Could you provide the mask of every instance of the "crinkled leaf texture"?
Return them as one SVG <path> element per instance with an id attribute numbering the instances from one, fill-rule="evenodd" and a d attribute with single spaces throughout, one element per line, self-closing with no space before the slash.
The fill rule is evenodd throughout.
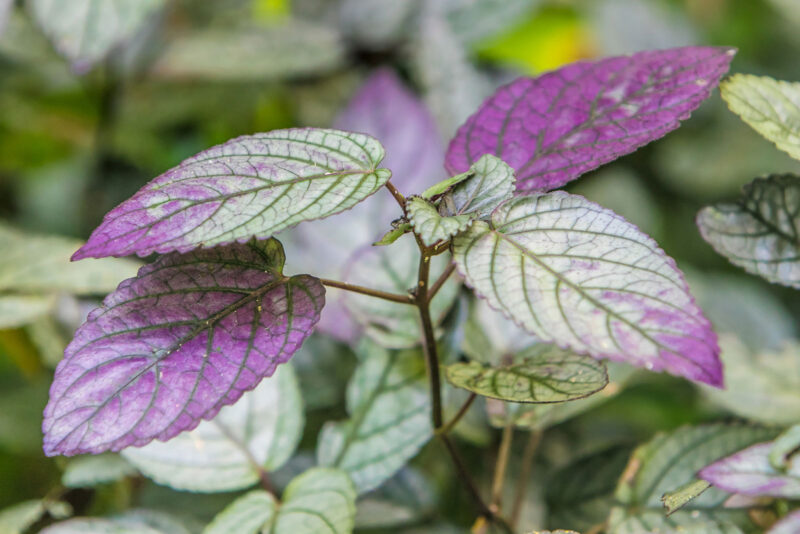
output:
<path id="1" fill-rule="evenodd" d="M 769 77 L 740 74 L 735 74 L 720 84 L 720 91 L 729 108 L 759 133 L 795 159 L 800 159 L 800 84 L 776 80 Z"/>
<path id="2" fill-rule="evenodd" d="M 773 525 L 768 532 L 768 534 L 797 534 L 800 530 L 800 510 L 796 510 Z"/>
<path id="3" fill-rule="evenodd" d="M 699 477 L 724 490 L 735 494 L 751 496 L 767 496 L 794 499 L 800 498 L 800 459 L 796 456 L 790 459 L 784 471 L 780 472 L 771 465 L 769 458 L 773 443 L 767 442 L 754 445 L 703 468 L 699 473 Z"/>
<path id="4" fill-rule="evenodd" d="M 420 197 L 412 197 L 407 200 L 406 209 L 409 220 L 415 231 L 425 245 L 430 246 L 440 241 L 446 240 L 467 228 L 473 217 L 468 215 L 441 216 L 434 205 Z"/>
<path id="5" fill-rule="evenodd" d="M 502 160 L 489 154 L 485 154 L 469 167 L 469 177 L 455 184 L 442 198 L 439 208 L 440 213 L 445 216 L 456 216 L 464 214 L 472 214 L 476 218 L 484 218 L 489 217 L 491 213 L 498 205 L 512 196 L 515 188 L 515 181 L 514 170 Z"/>
<path id="6" fill-rule="evenodd" d="M 631 55 L 575 63 L 535 78 L 521 78 L 501 88 L 482 105 L 459 130 L 449 146 L 446 162 L 447 169 L 454 174 L 467 170 L 472 162 L 484 154 L 494 154 L 508 163 L 517 173 L 517 190 L 524 192 L 554 189 L 601 165 L 633 151 L 675 129 L 707 97 L 727 70 L 735 51 L 729 48 L 703 47 L 686 47 L 642 52 Z"/>
<path id="7" fill-rule="evenodd" d="M 344 471 L 330 468 L 312 468 L 293 479 L 282 494 L 282 501 L 278 507 L 273 496 L 262 490 L 255 490 L 237 499 L 218 515 L 205 529 L 202 534 L 226 534 L 232 532 L 239 534 L 316 534 L 322 532 L 333 534 L 350 534 L 353 530 L 356 509 L 355 505 L 356 493 L 353 484 Z"/>
<path id="8" fill-rule="evenodd" d="M 491 225 L 481 221 L 474 222 L 470 229 L 453 240 L 454 258 L 458 270 L 479 296 L 539 338 L 596 357 L 626 362 L 652 370 L 665 370 L 673 374 L 717 386 L 722 385 L 722 373 L 716 337 L 708 321 L 694 302 L 682 274 L 655 242 L 621 217 L 579 196 L 555 192 L 512 199 L 499 207 L 492 215 Z"/>
<path id="9" fill-rule="evenodd" d="M 759 178 L 744 187 L 742 196 L 737 203 L 709 206 L 701 210 L 697 218 L 697 224 L 704 239 L 719 253 L 729 259 L 732 263 L 772 282 L 800 289 L 800 177 L 786 174 Z"/>
<path id="10" fill-rule="evenodd" d="M 184 252 L 197 248 L 244 241 L 252 237 L 263 239 L 302 221 L 324 218 L 352 207 L 376 191 L 388 180 L 391 172 L 378 166 L 384 156 L 384 149 L 378 141 L 366 135 L 327 129 L 295 128 L 239 137 L 195 155 L 148 183 L 133 196 L 109 212 L 84 246 L 72 258 L 136 255 L 142 256 L 173 251 Z"/>
<path id="11" fill-rule="evenodd" d="M 603 364 L 589 357 L 575 354 L 570 351 L 546 344 L 536 344 L 516 355 L 513 362 L 507 365 L 487 367 L 477 362 L 459 362 L 448 365 L 445 369 L 445 374 L 449 382 L 453 385 L 483 396 L 511 402 L 528 403 L 554 403 L 568 401 L 586 397 L 604 388 L 609 381 Z"/>
<path id="12" fill-rule="evenodd" d="M 277 365 L 288 360 L 314 328 L 324 302 L 324 288 L 318 280 L 305 274 L 288 278 L 282 274 L 283 252 L 279 242 L 273 239 L 166 256 L 141 269 L 137 278 L 125 280 L 79 328 L 56 371 L 43 424 L 46 455 L 92 453 L 144 445 L 154 439 L 166 440 L 197 425 L 202 419 L 211 419 L 223 406 L 234 403 L 246 391 L 254 388 L 264 377 L 272 375 Z"/>
<path id="13" fill-rule="evenodd" d="M 121 454 L 144 474 L 157 482 L 176 489 L 203 492 L 232 491 L 249 487 L 258 482 L 261 471 L 272 471 L 281 467 L 293 453 L 300 439 L 304 423 L 302 398 L 291 364 L 279 367 L 271 378 L 263 381 L 252 391 L 246 393 L 233 405 L 224 407 L 212 421 L 203 421 L 193 430 L 182 433 L 166 442 L 153 442 L 140 448 L 133 447 L 123 450 Z"/>

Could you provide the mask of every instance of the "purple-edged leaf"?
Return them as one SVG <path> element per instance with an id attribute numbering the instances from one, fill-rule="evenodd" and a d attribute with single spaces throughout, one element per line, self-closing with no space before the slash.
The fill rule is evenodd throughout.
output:
<path id="1" fill-rule="evenodd" d="M 408 90 L 390 69 L 380 69 L 367 80 L 333 125 L 343 130 L 362 132 L 377 138 L 386 149 L 387 154 L 383 164 L 393 171 L 393 184 L 406 193 L 420 192 L 444 176 L 442 165 L 444 150 L 432 116 L 415 95 Z M 390 227 L 391 221 L 401 216 L 402 212 L 389 192 L 382 190 L 367 202 L 325 221 L 316 221 L 301 225 L 282 236 L 293 269 L 330 278 L 343 279 L 345 263 L 357 250 L 374 242 Z M 361 329 L 352 321 L 340 301 L 343 292 L 334 289 L 328 293 L 328 302 L 318 329 L 343 340 L 354 341 Z M 320 257 L 324 257 L 326 262 L 320 263 Z"/>
<path id="2" fill-rule="evenodd" d="M 195 155 L 148 183 L 132 197 L 112 210 L 73 259 L 136 254 L 142 256 L 173 251 L 184 252 L 197 248 L 244 241 L 252 237 L 265 238 L 303 221 L 323 218 L 350 208 L 379 189 L 388 179 L 392 172 L 378 166 L 385 154 L 382 145 L 370 136 L 327 129 L 307 129 L 297 128 L 239 137 Z"/>
<path id="3" fill-rule="evenodd" d="M 80 327 L 57 368 L 43 425 L 46 455 L 92 453 L 144 445 L 154 439 L 167 440 L 182 431 L 195 428 L 202 419 L 210 419 L 224 406 L 233 403 L 291 357 L 316 324 L 324 301 L 324 288 L 316 278 L 301 274 L 290 278 L 282 275 L 283 251 L 276 239 L 179 254 L 169 254 L 140 270 L 138 277 L 124 281 Z"/>
<path id="4" fill-rule="evenodd" d="M 491 225 L 475 220 L 469 230 L 453 238 L 454 258 L 458 270 L 478 295 L 540 339 L 603 359 L 622 361 L 652 370 L 665 370 L 673 374 L 717 386 L 723 383 L 716 336 L 690 294 L 682 274 L 654 241 L 621 217 L 579 196 L 555 192 L 527 197 L 518 197 L 503 204 L 492 214 Z"/>
<path id="5" fill-rule="evenodd" d="M 795 499 L 800 498 L 800 460 L 796 457 L 790 459 L 784 472 L 777 471 L 770 463 L 769 456 L 773 443 L 767 442 L 754 445 L 703 468 L 699 473 L 699 477 L 728 492 L 749 496 L 768 496 Z"/>
<path id="6" fill-rule="evenodd" d="M 527 192 L 557 188 L 586 172 L 632 151 L 672 131 L 707 97 L 727 70 L 735 51 L 729 48 L 703 47 L 687 47 L 643 52 L 628 56 L 614 57 L 591 62 L 579 62 L 535 78 L 522 78 L 498 89 L 460 129 L 448 148 L 446 166 L 451 173 L 463 172 L 483 154 L 495 154 L 516 169 L 518 191 Z"/>
<path id="7" fill-rule="evenodd" d="M 768 532 L 768 534 L 797 534 L 800 530 L 800 510 L 796 510 L 773 525 Z"/>

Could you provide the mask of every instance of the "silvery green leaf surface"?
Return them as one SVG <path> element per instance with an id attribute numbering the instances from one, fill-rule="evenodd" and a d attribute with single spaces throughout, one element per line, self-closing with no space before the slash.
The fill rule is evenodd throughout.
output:
<path id="1" fill-rule="evenodd" d="M 465 229 L 474 218 L 473 214 L 446 216 L 440 215 L 435 206 L 421 197 L 410 197 L 406 203 L 406 211 L 410 222 L 415 232 L 426 246 L 431 246 L 440 241 L 445 241 Z"/>
<path id="2" fill-rule="evenodd" d="M 662 496 L 665 512 L 669 515 L 682 508 L 711 487 L 709 483 L 704 480 L 693 480 L 674 490 L 666 493 Z"/>
<path id="3" fill-rule="evenodd" d="M 469 169 L 470 176 L 466 179 L 457 183 L 442 197 L 439 209 L 440 213 L 445 216 L 456 216 L 464 214 L 472 214 L 477 218 L 483 219 L 489 217 L 492 211 L 500 204 L 511 197 L 514 193 L 515 181 L 513 169 L 497 157 L 486 154 L 473 164 Z"/>
<path id="4" fill-rule="evenodd" d="M 797 213 L 800 208 L 800 176 L 790 175 L 774 175 L 764 178 L 759 178 L 744 187 L 741 198 L 735 203 L 723 203 L 703 208 L 698 214 L 697 222 L 701 235 L 719 253 L 726 257 L 735 265 L 775 283 L 800 288 L 800 218 Z"/>
<path id="5" fill-rule="evenodd" d="M 48 501 L 35 499 L 24 501 L 0 510 L 0 532 L 7 534 L 22 534 L 42 518 L 46 513 L 57 519 L 62 519 L 69 516 L 72 512 L 71 508 L 68 504 L 58 501 Z"/>
<path id="6" fill-rule="evenodd" d="M 203 422 L 194 429 L 180 434 L 167 442 L 154 442 L 140 448 L 134 447 L 123 450 L 122 455 L 146 476 L 159 483 L 181 490 L 204 492 L 232 491 L 249 487 L 257 483 L 261 473 L 279 469 L 293 453 L 301 437 L 304 423 L 303 402 L 292 365 L 285 365 L 278 368 L 273 376 L 263 381 L 254 390 L 244 394 L 234 405 L 224 407 L 213 420 Z"/>
<path id="7" fill-rule="evenodd" d="M 414 0 L 395 0 L 388 2 L 381 0 L 342 0 L 339 5 L 339 12 L 340 26 L 347 39 L 356 43 L 364 48 L 372 50 L 385 50 L 402 41 L 409 33 L 409 24 L 412 20 L 418 1 Z"/>
<path id="8" fill-rule="evenodd" d="M 716 339 L 709 322 L 694 302 L 682 274 L 655 242 L 621 217 L 579 196 L 556 192 L 512 199 L 493 212 L 491 222 L 474 221 L 470 229 L 453 239 L 453 256 L 459 272 L 477 295 L 540 339 L 598 358 L 622 361 L 651 370 L 665 370 L 673 374 L 717 386 L 723 383 Z"/>
<path id="9" fill-rule="evenodd" d="M 34 19 L 59 52 L 73 63 L 78 70 L 87 70 L 95 63 L 101 60 L 115 47 L 125 42 L 144 24 L 149 17 L 164 5 L 164 0 L 31 0 L 26 3 Z"/>
<path id="10" fill-rule="evenodd" d="M 68 463 L 62 475 L 62 484 L 67 488 L 93 487 L 118 480 L 128 476 L 137 475 L 137 470 L 123 458 L 116 454 L 107 453 L 105 454 L 79 457 L 72 460 Z"/>
<path id="11" fill-rule="evenodd" d="M 800 359 L 798 353 L 800 346 L 797 341 L 787 341 L 780 349 L 755 351 L 746 346 L 735 334 L 725 334 L 720 335 L 721 357 L 726 370 L 725 376 L 727 387 L 724 391 L 704 387 L 705 392 L 713 402 L 741 417 L 764 423 L 789 424 L 800 422 Z"/>
<path id="12" fill-rule="evenodd" d="M 53 308 L 55 304 L 55 299 L 53 295 L 43 295 L 27 294 L 29 295 L 0 294 L 0 330 L 10 328 L 14 328 L 25 325 L 34 321 L 49 313 Z"/>
<path id="13" fill-rule="evenodd" d="M 779 435 L 774 441 L 769 453 L 769 462 L 774 468 L 782 471 L 786 469 L 790 461 L 795 462 L 797 460 L 791 457 L 800 451 L 800 424 L 791 427 Z"/>
<path id="14" fill-rule="evenodd" d="M 734 514 L 724 514 L 685 512 L 680 511 L 668 516 L 661 510 L 647 510 L 633 514 L 626 514 L 619 508 L 614 508 L 610 514 L 608 534 L 743 534 L 752 530 L 746 531 L 737 526 L 736 522 L 739 518 L 732 521 L 726 516 Z"/>
<path id="15" fill-rule="evenodd" d="M 536 338 L 497 311 L 491 308 L 485 300 L 476 298 L 470 303 L 470 307 L 461 348 L 470 360 L 495 365 L 511 359 L 517 353 L 537 342 Z"/>
<path id="16" fill-rule="evenodd" d="M 389 247 L 365 247 L 357 251 L 350 259 L 345 269 L 345 280 L 352 283 L 394 293 L 405 294 L 417 284 L 419 261 L 419 251 L 412 235 L 404 235 Z M 344 305 L 356 322 L 362 325 L 366 334 L 383 345 L 392 348 L 406 348 L 419 345 L 421 340 L 418 311 L 415 307 L 396 303 L 348 292 L 343 297 Z M 451 276 L 435 296 L 431 304 L 431 315 L 436 326 L 441 322 L 454 303 L 458 293 L 459 283 L 456 277 Z M 448 254 L 442 254 L 431 258 L 430 279 L 435 280 L 446 268 L 450 259 Z"/>
<path id="17" fill-rule="evenodd" d="M 407 467 L 402 469 L 394 476 L 378 488 L 363 495 L 357 502 L 357 509 L 355 521 L 356 529 L 387 529 L 415 523 L 434 513 L 437 503 L 436 493 L 432 483 L 418 470 Z"/>
<path id="18" fill-rule="evenodd" d="M 446 0 L 439 3 L 453 31 L 464 44 L 472 44 L 491 37 L 515 26 L 528 15 L 532 13 L 540 2 L 536 0 Z"/>
<path id="19" fill-rule="evenodd" d="M 430 417 L 430 401 L 426 386 L 424 363 L 419 350 L 389 351 L 366 339 L 357 348 L 360 360 L 347 390 L 347 408 L 351 418 L 342 422 L 325 424 L 320 434 L 317 446 L 317 459 L 320 465 L 341 468 L 349 474 L 360 494 L 376 488 L 402 468 L 432 436 Z"/>
<path id="20" fill-rule="evenodd" d="M 5 251 L 0 258 L 0 291 L 25 292 L 62 292 L 79 295 L 103 294 L 114 290 L 122 279 L 135 276 L 141 264 L 127 259 L 111 259 L 91 260 L 79 263 L 70 263 L 70 256 L 82 243 L 74 239 L 25 233 L 4 225 L 0 224 L 0 250 Z"/>
<path id="21" fill-rule="evenodd" d="M 795 534 L 800 531 L 800 510 L 795 510 L 773 525 L 768 532 L 768 534 Z"/>
<path id="22" fill-rule="evenodd" d="M 783 471 L 776 470 L 770 463 L 769 456 L 773 442 L 764 442 L 749 447 L 717 461 L 705 467 L 698 473 L 699 477 L 711 483 L 716 487 L 734 494 L 757 497 L 764 496 L 792 499 L 800 499 L 800 458 L 795 457 L 790 459 Z"/>
<path id="23" fill-rule="evenodd" d="M 245 494 L 235 500 L 216 516 L 210 524 L 203 530 L 203 534 L 228 534 L 234 532 L 238 534 L 259 534 L 264 528 L 267 533 L 273 530 L 267 530 L 269 523 L 273 521 L 276 513 L 277 505 L 275 499 L 270 493 L 259 489 Z"/>
<path id="24" fill-rule="evenodd" d="M 561 186 L 587 172 L 633 151 L 675 129 L 706 99 L 727 70 L 735 52 L 732 48 L 686 47 L 641 52 L 631 55 L 576 62 L 535 78 L 520 78 L 497 90 L 460 128 L 448 147 L 446 165 L 451 174 L 463 172 L 481 155 L 489 153 L 501 158 L 516 170 L 518 192 L 529 192 L 550 190 Z"/>
<path id="25" fill-rule="evenodd" d="M 86 244 L 74 254 L 73 259 L 136 254 L 141 256 L 172 251 L 186 252 L 193 249 L 249 240 L 252 236 L 263 239 L 303 221 L 320 219 L 349 209 L 381 188 L 392 173 L 387 169 L 378 167 L 384 156 L 384 149 L 378 141 L 366 135 L 329 129 L 294 128 L 240 137 L 201 152 L 151 181 L 130 198 L 109 212 Z"/>
<path id="26" fill-rule="evenodd" d="M 290 19 L 277 24 L 247 24 L 235 29 L 208 28 L 191 31 L 178 35 L 170 41 L 152 68 L 151 76 L 167 79 L 186 79 L 252 81 L 297 77 L 333 71 L 345 61 L 345 48 L 340 35 L 330 27 L 302 20 Z"/>
<path id="27" fill-rule="evenodd" d="M 80 327 L 56 370 L 43 422 L 45 453 L 49 455 L 94 453 L 145 445 L 154 439 L 166 440 L 215 416 L 223 406 L 236 402 L 243 393 L 256 387 L 264 377 L 271 376 L 280 363 L 285 363 L 311 333 L 324 303 L 324 288 L 318 279 L 305 275 L 283 276 L 283 249 L 276 239 L 165 255 L 141 269 L 137 277 L 124 281 Z"/>
<path id="28" fill-rule="evenodd" d="M 743 74 L 735 74 L 720 84 L 720 91 L 729 108 L 760 134 L 796 159 L 800 159 L 800 83 L 795 83 L 777 80 L 769 77 Z"/>
<path id="29" fill-rule="evenodd" d="M 347 474 L 340 469 L 324 468 L 313 468 L 293 479 L 282 494 L 282 503 L 269 532 L 273 534 L 317 534 L 321 532 L 329 532 L 333 534 L 350 534 L 354 528 L 356 490 Z"/>
<path id="30" fill-rule="evenodd" d="M 165 513 L 145 510 L 132 510 L 119 515 L 106 518 L 76 518 L 54 524 L 42 530 L 40 534 L 190 534 L 190 532 L 180 521 Z"/>
<path id="31" fill-rule="evenodd" d="M 493 366 L 485 366 L 478 362 L 454 363 L 445 367 L 445 377 L 453 385 L 483 396 L 511 402 L 526 403 L 555 403 L 569 401 L 587 397 L 604 388 L 608 382 L 608 376 L 602 363 L 590 357 L 579 355 L 552 345 L 536 344 L 515 355 L 510 363 Z"/>

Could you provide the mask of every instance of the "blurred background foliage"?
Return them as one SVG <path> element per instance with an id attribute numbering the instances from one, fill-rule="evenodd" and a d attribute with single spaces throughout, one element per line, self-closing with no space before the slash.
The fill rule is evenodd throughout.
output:
<path id="1" fill-rule="evenodd" d="M 106 480 L 68 485 L 62 476 L 70 460 L 42 457 L 40 423 L 52 371 L 74 329 L 99 298 L 135 268 L 135 262 L 102 263 L 82 287 L 68 270 L 50 284 L 41 280 L 66 267 L 69 251 L 97 225 L 105 213 L 155 176 L 198 151 L 238 135 L 293 126 L 328 126 L 367 76 L 379 66 L 392 66 L 430 107 L 445 141 L 494 87 L 517 76 L 535 74 L 580 59 L 688 44 L 730 45 L 739 48 L 732 70 L 800 81 L 800 3 L 795 0 L 195 0 L 148 1 L 135 26 L 111 26 L 97 38 L 114 40 L 108 53 L 99 54 L 58 37 L 58 25 L 41 18 L 33 2 L 0 1 L 0 257 L 0 345 L 0 509 L 28 500 L 46 498 L 31 514 L 36 527 L 69 513 L 103 515 L 135 507 L 166 509 L 199 525 L 233 499 L 234 494 L 198 495 L 173 491 L 125 470 Z M 552 518 L 575 504 L 568 499 L 594 499 L 605 512 L 631 446 L 687 423 L 743 417 L 781 423 L 800 421 L 800 348 L 794 341 L 800 305 L 795 293 L 746 275 L 731 266 L 700 239 L 693 218 L 702 204 L 735 197 L 741 186 L 760 174 L 800 171 L 800 164 L 777 150 L 729 112 L 716 94 L 680 130 L 579 180 L 568 188 L 621 213 L 655 238 L 686 272 L 700 302 L 721 332 L 729 392 L 711 394 L 686 382 L 662 375 L 629 372 L 576 417 L 568 413 L 548 419 L 524 513 L 530 527 L 547 527 L 546 508 Z M 383 532 L 387 516 L 395 518 L 401 532 L 432 532 L 431 524 L 463 525 L 472 515 L 436 445 L 429 445 L 414 461 L 412 474 L 359 506 L 359 525 Z M 296 358 L 295 366 L 307 398 L 307 421 L 300 453 L 287 469 L 300 468 L 324 421 L 344 418 L 343 391 L 356 359 L 348 350 L 333 343 L 319 343 Z M 499 433 L 490 426 L 493 408 L 479 401 L 459 428 L 473 470 L 489 479 Z M 579 488 L 559 487 L 545 491 L 549 481 L 574 476 L 564 469 L 587 469 L 577 459 L 596 452 L 602 455 L 603 474 L 578 472 L 599 484 L 590 497 L 574 495 Z M 54 256 L 63 262 L 20 267 L 9 258 Z M 42 283 L 19 287 L 19 274 L 29 268 Z M 511 471 L 522 454 L 523 440 L 518 439 Z M 415 486 L 419 472 L 425 473 L 424 491 Z M 60 236 L 68 240 L 41 241 L 39 235 Z"/>

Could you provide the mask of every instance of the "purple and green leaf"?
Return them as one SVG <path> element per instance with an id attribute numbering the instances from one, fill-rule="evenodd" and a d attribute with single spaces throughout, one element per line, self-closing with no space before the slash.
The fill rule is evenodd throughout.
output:
<path id="1" fill-rule="evenodd" d="M 768 532 L 768 534 L 797 534 L 800 530 L 800 510 L 796 510 L 791 513 L 773 525 Z"/>
<path id="2" fill-rule="evenodd" d="M 201 420 L 212 418 L 223 406 L 231 404 L 273 372 L 278 364 L 286 362 L 311 332 L 324 304 L 324 288 L 318 280 L 308 275 L 288 277 L 281 274 L 284 258 L 280 243 L 273 239 L 180 254 L 172 253 L 141 269 L 137 278 L 125 280 L 79 328 L 56 371 L 44 417 L 44 448 L 46 455 L 92 453 L 144 445 L 155 439 L 165 440 L 197 426 Z"/>
<path id="3" fill-rule="evenodd" d="M 85 245 L 72 258 L 137 255 L 143 256 L 173 251 L 186 252 L 197 248 L 246 241 L 252 237 L 264 239 L 299 222 L 322 218 L 347 210 L 378 190 L 388 180 L 391 173 L 387 168 L 377 168 L 384 156 L 384 149 L 378 141 L 365 135 L 334 130 L 297 128 L 239 137 L 195 155 L 148 183 L 133 196 L 109 212 Z"/>
<path id="4" fill-rule="evenodd" d="M 521 78 L 499 89 L 461 127 L 448 148 L 446 167 L 453 174 L 463 172 L 483 154 L 495 154 L 516 170 L 518 192 L 545 191 L 560 187 L 584 173 L 631 152 L 677 128 L 710 94 L 727 70 L 735 49 L 713 47 L 686 47 L 635 53 L 631 55 L 575 63 L 535 78 Z"/>
<path id="5" fill-rule="evenodd" d="M 776 470 L 770 463 L 770 453 L 773 446 L 773 442 L 766 442 L 751 446 L 732 455 L 722 459 L 700 470 L 699 477 L 724 490 L 735 494 L 758 497 L 765 496 L 794 499 L 800 498 L 800 458 L 796 457 L 790 458 L 783 472 Z"/>

